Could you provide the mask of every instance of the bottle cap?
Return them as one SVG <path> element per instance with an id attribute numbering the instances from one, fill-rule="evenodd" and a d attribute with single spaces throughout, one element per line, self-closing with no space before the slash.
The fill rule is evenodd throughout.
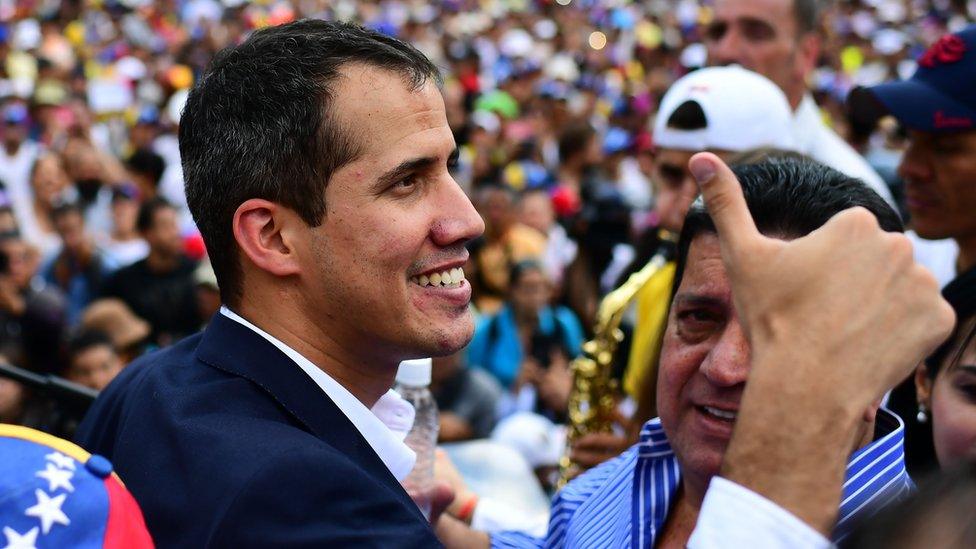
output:
<path id="1" fill-rule="evenodd" d="M 427 386 L 431 383 L 432 358 L 423 358 L 421 359 L 405 360 L 400 363 L 396 377 L 396 382 L 405 385 L 417 387 Z"/>

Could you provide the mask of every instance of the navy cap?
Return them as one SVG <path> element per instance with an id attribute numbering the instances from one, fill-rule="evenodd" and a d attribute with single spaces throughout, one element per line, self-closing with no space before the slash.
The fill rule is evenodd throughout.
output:
<path id="1" fill-rule="evenodd" d="M 971 25 L 959 32 L 943 36 L 918 59 L 918 68 L 912 77 L 907 80 L 886 83 L 856 90 L 851 97 L 851 106 L 856 110 L 863 95 L 872 96 L 883 105 L 884 109 L 902 124 L 911 129 L 928 132 L 952 132 L 976 130 L 976 25 Z"/>

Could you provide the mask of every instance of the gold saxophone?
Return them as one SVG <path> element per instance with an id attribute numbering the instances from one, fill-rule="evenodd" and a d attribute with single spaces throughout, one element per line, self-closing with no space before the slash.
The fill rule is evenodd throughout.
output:
<path id="1" fill-rule="evenodd" d="M 618 384 L 611 374 L 614 354 L 625 336 L 619 327 L 628 308 L 640 290 L 668 262 L 671 248 L 676 236 L 669 231 L 660 230 L 662 245 L 647 264 L 628 278 L 623 284 L 606 295 L 598 306 L 593 338 L 583 344 L 581 356 L 573 360 L 570 366 L 573 382 L 568 405 L 568 419 L 567 448 L 560 460 L 560 476 L 557 488 L 561 487 L 580 472 L 578 466 L 570 459 L 569 452 L 576 440 L 588 433 L 601 432 L 611 432 L 618 395 Z"/>

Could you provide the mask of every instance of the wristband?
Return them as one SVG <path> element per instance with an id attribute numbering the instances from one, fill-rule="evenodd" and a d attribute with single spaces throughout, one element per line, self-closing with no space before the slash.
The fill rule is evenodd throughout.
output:
<path id="1" fill-rule="evenodd" d="M 467 499 L 457 512 L 456 518 L 463 522 L 468 523 L 472 517 L 479 499 L 477 495 L 473 495 Z"/>

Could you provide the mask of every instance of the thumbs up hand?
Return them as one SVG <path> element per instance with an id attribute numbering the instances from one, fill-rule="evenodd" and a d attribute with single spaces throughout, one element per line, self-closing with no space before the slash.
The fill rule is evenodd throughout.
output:
<path id="1" fill-rule="evenodd" d="M 902 234 L 882 232 L 873 214 L 862 208 L 845 209 L 809 235 L 789 241 L 758 233 L 739 184 L 731 170 L 713 153 L 700 153 L 691 158 L 689 168 L 697 180 L 706 206 L 717 228 L 723 260 L 731 282 L 735 306 L 752 348 L 752 365 L 732 437 L 720 475 L 768 498 L 825 534 L 831 530 L 838 508 L 845 466 L 866 409 L 905 376 L 949 334 L 955 321 L 953 311 L 940 295 L 938 284 L 928 271 L 913 261 L 911 244 Z"/>

